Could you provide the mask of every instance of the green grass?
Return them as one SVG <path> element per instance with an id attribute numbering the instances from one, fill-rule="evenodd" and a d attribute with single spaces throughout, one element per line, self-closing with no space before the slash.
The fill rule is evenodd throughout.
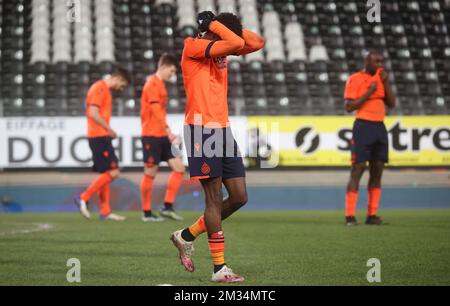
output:
<path id="1" fill-rule="evenodd" d="M 381 226 L 367 226 L 347 227 L 343 225 L 342 212 L 330 211 L 239 212 L 224 223 L 227 263 L 237 272 L 246 277 L 246 285 L 368 285 L 366 274 L 369 269 L 366 265 L 368 258 L 378 258 L 381 262 L 381 285 L 450 285 L 450 210 L 384 210 L 382 215 L 389 224 Z M 140 213 L 129 211 L 126 223 L 101 222 L 96 220 L 87 221 L 77 214 L 40 214 L 0 215 L 0 285 L 68 285 L 66 274 L 69 268 L 65 265 L 69 258 L 78 258 L 81 262 L 81 285 L 154 285 L 158 284 L 191 285 L 211 285 L 211 263 L 204 234 L 197 240 L 194 260 L 197 270 L 193 273 L 185 272 L 178 260 L 175 249 L 168 238 L 170 233 L 193 222 L 199 213 L 185 212 L 186 220 L 182 222 L 168 221 L 157 224 L 145 224 L 140 221 Z M 48 230 L 30 233 L 22 232 L 34 228 L 36 223 L 49 223 L 54 227 Z M 358 217 L 363 222 L 363 214 Z"/>

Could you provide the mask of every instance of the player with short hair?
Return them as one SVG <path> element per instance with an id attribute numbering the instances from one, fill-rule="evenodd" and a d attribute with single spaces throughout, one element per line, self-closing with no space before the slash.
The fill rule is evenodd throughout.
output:
<path id="1" fill-rule="evenodd" d="M 205 11 L 199 14 L 197 18 L 200 33 L 197 37 L 185 39 L 182 60 L 182 69 L 187 101 L 185 117 L 185 141 L 187 152 L 191 179 L 199 179 L 205 194 L 206 202 L 204 214 L 191 226 L 173 233 L 171 239 L 178 250 L 182 265 L 190 272 L 194 272 L 194 265 L 192 261 L 193 241 L 204 232 L 208 232 L 208 243 L 214 267 L 211 281 L 218 282 L 243 282 L 244 278 L 236 274 L 225 264 L 224 253 L 224 236 L 222 228 L 222 222 L 247 202 L 247 195 L 245 179 L 245 171 L 241 155 L 231 132 L 228 115 L 227 94 L 227 55 L 244 55 L 261 49 L 265 43 L 264 39 L 251 31 L 243 29 L 239 18 L 230 13 L 222 13 L 216 16 L 211 12 Z M 222 183 L 228 191 L 228 198 L 223 199 Z"/>
<path id="2" fill-rule="evenodd" d="M 111 140 L 117 138 L 117 134 L 110 126 L 110 122 L 112 107 L 112 96 L 111 91 L 123 91 L 130 83 L 130 78 L 128 72 L 122 68 L 118 68 L 112 75 L 96 82 L 91 86 L 87 94 L 86 105 L 86 111 L 88 130 L 87 135 L 94 162 L 93 170 L 97 172 L 101 173 L 82 194 L 74 199 L 75 203 L 79 208 L 80 212 L 85 218 L 90 219 L 90 214 L 88 208 L 88 202 L 95 193 L 99 193 L 100 199 L 100 220 L 124 221 L 125 217 L 112 213 L 110 206 L 110 183 L 117 178 L 120 172 L 118 166 L 118 161 Z"/>
<path id="3" fill-rule="evenodd" d="M 352 166 L 350 179 L 347 186 L 346 199 L 346 225 L 357 225 L 355 214 L 359 185 L 360 180 L 366 167 L 366 162 L 369 162 L 369 169 L 370 175 L 368 185 L 368 202 L 366 224 L 373 225 L 380 225 L 382 221 L 377 212 L 381 195 L 381 180 L 384 164 L 388 162 L 388 136 L 384 123 L 385 107 L 394 108 L 396 100 L 389 81 L 388 74 L 383 67 L 383 54 L 377 50 L 370 50 L 365 59 L 365 68 L 349 77 L 346 84 L 344 96 L 345 100 L 345 109 L 349 112 L 356 111 L 356 118 L 353 128 L 353 137 L 351 143 L 351 156 Z"/>
<path id="4" fill-rule="evenodd" d="M 176 74 L 178 62 L 176 58 L 166 53 L 160 57 L 157 71 L 147 79 L 142 92 L 141 101 L 141 114 L 142 140 L 144 160 L 144 175 L 141 181 L 140 187 L 141 191 L 142 207 L 144 215 L 142 219 L 145 222 L 156 222 L 163 221 L 163 218 L 151 212 L 151 196 L 154 178 L 158 169 L 158 164 L 162 161 L 166 161 L 172 169 L 172 173 L 169 177 L 164 203 L 165 207 L 161 211 L 161 215 L 176 220 L 183 220 L 183 218 L 175 212 L 173 205 L 178 191 L 183 179 L 185 168 L 180 157 L 176 157 L 172 151 L 172 146 L 171 142 L 176 138 L 172 133 L 166 122 L 166 107 L 168 95 L 164 81 L 168 81 Z"/>

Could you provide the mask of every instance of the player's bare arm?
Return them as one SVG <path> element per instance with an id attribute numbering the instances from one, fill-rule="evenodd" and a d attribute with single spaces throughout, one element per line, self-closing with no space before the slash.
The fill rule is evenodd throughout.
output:
<path id="1" fill-rule="evenodd" d="M 385 91 L 385 97 L 384 102 L 385 100 L 385 105 L 389 107 L 390 108 L 394 108 L 396 105 L 396 99 L 390 84 L 389 78 L 389 74 L 384 70 L 383 69 L 380 73 L 380 77 L 383 83 Z"/>
<path id="2" fill-rule="evenodd" d="M 377 89 L 377 85 L 375 81 L 373 82 L 372 82 L 367 92 L 362 96 L 358 99 L 349 99 L 345 100 L 345 108 L 347 112 L 352 112 L 360 108 Z"/>
<path id="3" fill-rule="evenodd" d="M 110 135 L 113 139 L 117 138 L 117 134 L 116 133 L 109 125 L 100 115 L 99 111 L 99 107 L 95 105 L 90 105 L 89 108 L 89 117 L 91 118 L 98 124 L 108 131 Z"/>
<path id="4" fill-rule="evenodd" d="M 167 124 L 166 129 L 166 131 L 170 142 L 173 143 L 177 138 L 178 137 L 174 134 L 173 133 L 170 127 Z"/>

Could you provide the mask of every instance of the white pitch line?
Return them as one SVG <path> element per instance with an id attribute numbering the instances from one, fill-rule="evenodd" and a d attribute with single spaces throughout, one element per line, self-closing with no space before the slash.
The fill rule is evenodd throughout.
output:
<path id="1" fill-rule="evenodd" d="M 45 231 L 53 229 L 53 225 L 49 223 L 34 223 L 30 224 L 34 227 L 31 228 L 23 229 L 20 229 L 9 231 L 0 232 L 0 236 L 5 236 L 19 234 L 29 234 L 38 232 Z"/>

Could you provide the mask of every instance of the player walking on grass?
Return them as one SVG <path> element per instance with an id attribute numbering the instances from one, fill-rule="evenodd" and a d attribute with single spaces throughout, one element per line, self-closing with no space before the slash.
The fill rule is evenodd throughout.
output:
<path id="1" fill-rule="evenodd" d="M 144 160 L 144 175 L 141 182 L 141 191 L 142 207 L 144 215 L 142 219 L 145 222 L 158 222 L 164 219 L 152 213 L 151 206 L 151 197 L 153 182 L 158 169 L 159 162 L 166 161 L 173 170 L 169 178 L 164 203 L 165 207 L 161 211 L 161 215 L 176 220 L 184 220 L 174 211 L 173 204 L 182 181 L 185 170 L 182 159 L 173 155 L 171 142 L 176 138 L 171 132 L 166 122 L 166 106 L 168 94 L 164 82 L 169 80 L 175 75 L 177 68 L 177 61 L 172 55 L 164 54 L 159 58 L 158 68 L 155 74 L 150 76 L 144 86 L 141 99 L 141 114 L 142 140 Z"/>
<path id="2" fill-rule="evenodd" d="M 221 222 L 232 214 L 247 202 L 247 196 L 243 161 L 231 131 L 228 117 L 227 94 L 227 55 L 244 55 L 261 49 L 265 42 L 260 36 L 250 31 L 243 29 L 240 20 L 234 15 L 230 13 L 222 13 L 215 17 L 212 12 L 204 11 L 199 14 L 197 18 L 200 35 L 195 38 L 187 38 L 184 43 L 184 47 L 182 59 L 182 68 L 187 101 L 185 119 L 185 142 L 187 150 L 190 174 L 192 179 L 199 179 L 205 194 L 206 202 L 204 214 L 192 226 L 172 233 L 171 240 L 178 249 L 181 262 L 188 271 L 193 272 L 195 267 L 192 261 L 193 245 L 194 239 L 206 231 L 208 235 L 208 243 L 213 263 L 212 281 L 219 282 L 243 282 L 244 278 L 235 274 L 231 269 L 226 266 L 224 256 L 224 244 L 225 240 Z M 223 199 L 222 184 L 227 188 L 228 198 Z"/>
<path id="3" fill-rule="evenodd" d="M 90 219 L 90 214 L 88 208 L 88 202 L 94 194 L 99 193 L 100 201 L 100 220 L 124 221 L 125 217 L 112 213 L 110 206 L 110 183 L 117 178 L 120 172 L 118 168 L 118 159 L 115 154 L 115 151 L 112 145 L 112 139 L 117 138 L 117 134 L 109 125 L 112 107 L 112 98 L 111 91 L 121 91 L 130 84 L 130 80 L 127 70 L 120 68 L 110 76 L 93 84 L 88 91 L 86 103 L 86 110 L 88 130 L 88 139 L 90 148 L 92 152 L 94 165 L 92 170 L 101 173 L 82 194 L 74 199 L 75 203 L 79 208 L 80 212 L 85 218 Z"/>
<path id="4" fill-rule="evenodd" d="M 385 105 L 391 108 L 395 107 L 395 98 L 389 81 L 388 74 L 383 67 L 383 56 L 379 51 L 371 50 L 365 60 L 365 69 L 350 76 L 346 84 L 344 96 L 345 100 L 345 107 L 348 112 L 356 111 L 356 118 L 353 128 L 353 136 L 351 144 L 351 157 L 352 165 L 350 179 L 348 183 L 345 202 L 346 206 L 346 225 L 357 225 L 355 214 L 357 202 L 359 183 L 365 169 L 367 160 L 369 163 L 368 202 L 366 224 L 380 225 L 382 221 L 377 212 L 381 195 L 381 180 L 384 164 L 388 162 L 388 135 L 384 124 L 385 110 Z"/>

